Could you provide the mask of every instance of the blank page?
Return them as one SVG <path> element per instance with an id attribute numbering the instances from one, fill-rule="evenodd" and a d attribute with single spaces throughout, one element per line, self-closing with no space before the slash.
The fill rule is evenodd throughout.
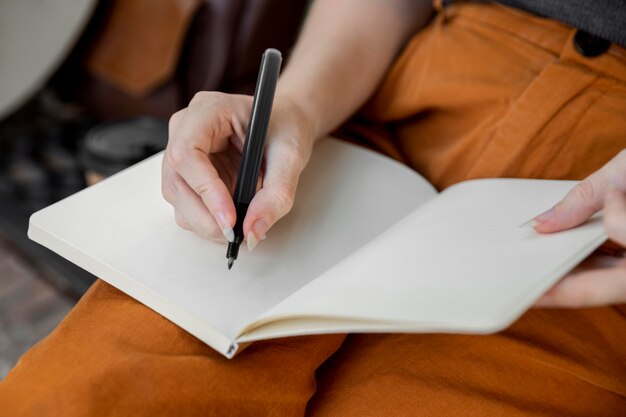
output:
<path id="1" fill-rule="evenodd" d="M 325 274 L 264 315 L 263 320 L 285 320 L 249 333 L 243 340 L 316 332 L 373 331 L 429 331 L 492 332 L 506 327 L 533 304 L 535 300 L 569 270 L 606 239 L 601 219 L 596 219 L 579 228 L 548 235 L 540 235 L 529 226 L 520 226 L 560 200 L 575 183 L 563 181 L 491 179 L 470 181 L 451 187 Z"/>
<path id="2" fill-rule="evenodd" d="M 301 180 L 292 212 L 269 231 L 268 236 L 250 255 L 243 246 L 232 270 L 227 269 L 226 244 L 208 241 L 175 226 L 173 210 L 161 197 L 161 169 L 162 155 L 158 155 L 90 188 L 36 213 L 31 219 L 29 234 L 33 238 L 147 305 L 218 350 L 225 351 L 242 328 L 289 295 L 317 277 L 436 194 L 435 190 L 416 173 L 395 161 L 347 143 L 328 139 L 318 144 Z"/>

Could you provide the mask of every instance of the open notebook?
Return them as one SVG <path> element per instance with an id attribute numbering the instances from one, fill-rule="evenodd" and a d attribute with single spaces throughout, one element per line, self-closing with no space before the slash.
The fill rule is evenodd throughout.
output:
<path id="1" fill-rule="evenodd" d="M 475 180 L 458 184 L 439 194 L 425 179 L 401 164 L 373 152 L 337 140 L 325 139 L 315 146 L 314 155 L 302 177 L 292 212 L 269 231 L 268 236 L 250 255 L 244 250 L 230 272 L 226 267 L 226 245 L 209 241 L 176 227 L 172 208 L 162 199 L 160 188 L 161 153 L 31 216 L 28 236 L 147 305 L 228 357 L 233 357 L 242 343 L 285 336 L 337 332 L 493 332 L 506 327 L 531 306 L 540 295 L 606 239 L 599 218 L 575 229 L 551 235 L 539 235 L 524 223 L 559 200 L 575 183 L 562 181 L 501 179 Z"/>

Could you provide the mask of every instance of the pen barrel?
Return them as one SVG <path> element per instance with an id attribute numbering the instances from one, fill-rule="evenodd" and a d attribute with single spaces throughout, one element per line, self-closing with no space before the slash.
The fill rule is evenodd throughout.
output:
<path id="1" fill-rule="evenodd" d="M 233 229 L 235 236 L 239 236 L 243 237 L 243 220 L 247 212 L 249 204 L 236 202 L 235 205 L 237 219 L 242 221 L 236 221 Z"/>
<path id="2" fill-rule="evenodd" d="M 267 49 L 263 55 L 254 95 L 252 110 L 245 141 L 234 196 L 235 203 L 249 203 L 255 195 L 263 153 L 264 144 L 269 125 L 275 90 L 280 70 L 282 59 L 281 53 L 275 49 Z"/>

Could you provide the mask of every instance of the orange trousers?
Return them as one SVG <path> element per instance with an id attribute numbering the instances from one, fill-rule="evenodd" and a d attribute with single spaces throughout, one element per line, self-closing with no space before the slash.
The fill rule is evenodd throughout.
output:
<path id="1" fill-rule="evenodd" d="M 420 334 L 338 335 L 293 338 L 254 343 L 231 362 L 151 310 L 99 280 L 51 335 L 29 350 L 0 385 L 0 416 L 304 416 L 626 416 L 626 310 L 625 306 L 571 310 L 531 310 L 505 331 L 489 336 Z M 346 129 L 354 138 L 399 159 L 425 174 L 440 189 L 465 179 L 479 177 L 584 178 L 626 146 L 626 51 L 615 45 L 598 58 L 583 58 L 572 46 L 573 29 L 559 23 L 491 4 L 462 4 L 442 10 L 432 23 L 411 40 L 368 105 Z"/>

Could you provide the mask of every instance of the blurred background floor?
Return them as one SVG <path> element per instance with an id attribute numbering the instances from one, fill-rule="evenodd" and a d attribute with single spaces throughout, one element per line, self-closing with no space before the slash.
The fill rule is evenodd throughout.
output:
<path id="1" fill-rule="evenodd" d="M 28 261 L 15 250 L 7 239 L 0 235 L 0 380 L 4 378 L 24 352 L 38 341 L 50 333 L 69 311 L 74 303 L 71 299 L 58 292 L 43 279 L 40 272 L 31 266 Z"/>

